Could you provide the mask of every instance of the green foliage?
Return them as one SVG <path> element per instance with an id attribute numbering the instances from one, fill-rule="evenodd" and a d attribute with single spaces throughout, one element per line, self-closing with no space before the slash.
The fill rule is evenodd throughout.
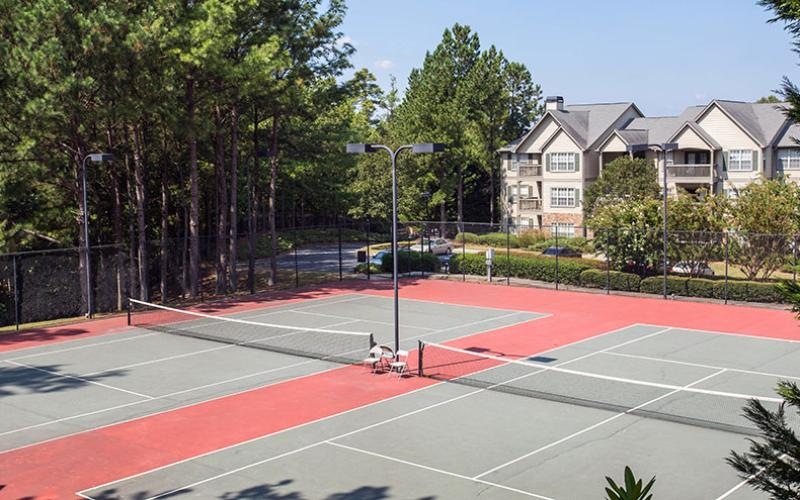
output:
<path id="1" fill-rule="evenodd" d="M 638 292 L 640 287 L 641 277 L 635 274 L 615 271 L 608 271 L 596 269 L 587 269 L 581 273 L 581 285 L 590 288 L 596 288 L 616 290 L 634 292 Z"/>
<path id="2" fill-rule="evenodd" d="M 437 272 L 441 269 L 441 264 L 438 258 L 434 254 L 411 251 L 399 251 L 398 272 L 402 274 L 416 271 Z M 391 253 L 388 253 L 383 256 L 381 266 L 381 272 L 392 273 L 393 269 L 393 257 Z"/>
<path id="3" fill-rule="evenodd" d="M 657 178 L 657 171 L 650 162 L 644 159 L 633 159 L 626 155 L 623 155 L 604 166 L 602 175 L 584 191 L 583 204 L 585 217 L 589 218 L 593 216 L 595 206 L 602 201 L 635 200 L 639 201 L 657 198 L 661 192 Z"/>
<path id="4" fill-rule="evenodd" d="M 662 244 L 660 236 L 662 226 L 661 213 L 662 207 L 658 200 L 649 199 L 639 200 L 635 199 L 614 201 L 605 198 L 596 204 L 589 226 L 594 230 L 594 249 L 606 255 L 612 267 L 618 270 L 632 270 L 641 275 L 645 275 L 656 267 L 661 258 Z"/>
<path id="5" fill-rule="evenodd" d="M 779 303 L 784 301 L 783 297 L 775 284 L 749 281 L 737 281 L 729 280 L 727 287 L 728 300 L 769 303 Z M 715 298 L 724 298 L 725 294 L 725 287 L 724 283 L 720 281 L 715 281 Z"/>
<path id="6" fill-rule="evenodd" d="M 376 274 L 381 272 L 381 266 L 373 264 L 364 263 L 360 263 L 355 266 L 354 273 L 367 274 L 367 267 L 369 264 L 369 273 Z"/>
<path id="7" fill-rule="evenodd" d="M 479 238 L 477 234 L 469 232 L 465 232 L 461 233 L 458 233 L 455 238 L 455 242 L 459 244 L 467 243 L 468 244 L 475 244 L 479 243 Z"/>
<path id="8" fill-rule="evenodd" d="M 784 257 L 788 252 L 791 235 L 798 231 L 800 218 L 800 188 L 794 183 L 781 178 L 777 179 L 765 179 L 761 178 L 742 189 L 735 205 L 733 227 L 736 232 L 731 241 L 731 253 L 732 259 L 749 279 L 767 279 L 784 264 Z"/>
<path id="9" fill-rule="evenodd" d="M 722 257 L 724 245 L 724 232 L 728 229 L 733 210 L 730 199 L 723 195 L 711 195 L 702 190 L 696 194 L 681 192 L 675 197 L 669 198 L 668 213 L 668 225 L 670 229 L 669 248 L 669 260 L 673 262 L 687 262 L 692 273 L 699 274 L 703 264 L 707 264 L 710 260 Z"/>
<path id="10" fill-rule="evenodd" d="M 640 286 L 640 291 L 644 293 L 659 294 L 663 293 L 663 276 L 652 276 L 642 279 Z M 667 293 L 682 296 L 686 296 L 687 282 L 689 278 L 671 276 L 667 276 Z"/>
<path id="11" fill-rule="evenodd" d="M 624 473 L 624 485 L 620 486 L 610 477 L 606 477 L 609 487 L 605 488 L 607 496 L 607 500 L 651 500 L 653 496 L 649 493 L 655 482 L 655 475 L 645 486 L 642 479 L 636 479 L 630 467 L 626 466 Z"/>
<path id="12" fill-rule="evenodd" d="M 520 232 L 517 236 L 519 247 L 524 248 L 528 248 L 541 242 L 546 240 L 547 238 L 544 233 L 540 230 L 525 230 Z"/>
<path id="13" fill-rule="evenodd" d="M 768 409 L 759 400 L 753 399 L 747 402 L 743 412 L 745 417 L 760 430 L 760 440 L 750 440 L 749 450 L 742 453 L 732 451 L 726 460 L 751 487 L 769 494 L 772 500 L 787 500 L 800 498 L 800 474 L 798 470 L 797 459 L 800 455 L 800 443 L 795 426 L 786 421 L 787 410 L 792 413 L 800 413 L 800 388 L 795 382 L 779 381 L 776 392 L 785 401 L 775 409 Z"/>
<path id="14" fill-rule="evenodd" d="M 495 232 L 493 233 L 488 233 L 480 235 L 478 239 L 478 244 L 499 248 L 504 248 L 508 246 L 511 248 L 519 248 L 519 242 L 517 236 L 513 234 L 508 234 L 504 232 Z"/>
<path id="15" fill-rule="evenodd" d="M 494 262 L 493 275 L 499 277 L 509 276 L 518 278 L 549 282 L 555 282 L 557 276 L 560 283 L 575 285 L 581 285 L 581 273 L 597 264 L 578 259 L 572 259 L 562 258 L 558 260 L 558 269 L 554 258 L 534 256 L 528 257 L 496 255 Z M 470 254 L 462 255 L 458 254 L 450 258 L 450 272 L 456 274 L 463 272 L 473 275 L 487 275 L 485 256 L 481 254 Z"/>
<path id="16" fill-rule="evenodd" d="M 556 246 L 568 248 L 576 250 L 582 253 L 587 253 L 592 251 L 594 247 L 592 242 L 586 238 L 582 237 L 578 237 L 568 238 L 560 237 L 556 242 L 556 238 L 549 238 L 541 240 L 531 245 L 527 246 L 528 249 L 541 252 L 552 246 Z"/>

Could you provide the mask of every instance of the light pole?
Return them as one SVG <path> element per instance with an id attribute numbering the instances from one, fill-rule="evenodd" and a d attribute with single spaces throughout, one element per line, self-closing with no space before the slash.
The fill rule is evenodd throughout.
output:
<path id="1" fill-rule="evenodd" d="M 87 188 L 87 161 L 91 161 L 94 163 L 100 163 L 113 160 L 113 155 L 108 153 L 93 153 L 85 156 L 82 163 L 82 186 L 83 208 L 83 215 L 85 254 L 85 270 L 87 290 L 87 308 L 86 317 L 91 318 L 94 312 L 93 295 L 91 280 L 91 266 L 89 236 Z"/>
<path id="2" fill-rule="evenodd" d="M 393 273 L 394 311 L 394 327 L 395 353 L 400 349 L 399 331 L 399 301 L 398 278 L 398 262 L 399 258 L 397 242 L 397 201 L 398 197 L 396 163 L 397 156 L 404 150 L 410 150 L 414 154 L 438 153 L 444 151 L 445 145 L 440 143 L 428 143 L 405 145 L 401 146 L 394 150 L 385 145 L 375 144 L 348 143 L 346 147 L 346 153 L 352 154 L 375 153 L 382 149 L 390 154 L 392 166 L 392 239 Z"/>
<path id="3" fill-rule="evenodd" d="M 627 146 L 630 153 L 639 151 L 650 150 L 661 151 L 663 158 L 663 191 L 662 195 L 663 203 L 662 219 L 663 231 L 663 298 L 666 299 L 668 290 L 667 283 L 667 255 L 668 251 L 667 206 L 668 188 L 667 184 L 668 180 L 667 165 L 667 152 L 678 149 L 678 143 L 662 143 L 660 144 L 644 144 Z"/>

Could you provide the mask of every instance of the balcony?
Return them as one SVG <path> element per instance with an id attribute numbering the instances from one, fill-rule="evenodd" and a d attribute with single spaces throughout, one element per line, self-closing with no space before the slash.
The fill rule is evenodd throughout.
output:
<path id="1" fill-rule="evenodd" d="M 672 165 L 668 165 L 668 176 L 674 179 L 682 178 L 703 181 L 708 181 L 711 177 L 712 164 L 674 164 Z"/>
<path id="2" fill-rule="evenodd" d="M 518 162 L 520 161 L 512 163 L 514 164 L 512 165 L 517 172 L 517 177 L 542 177 L 542 168 L 539 163 L 529 162 Z"/>
<path id="3" fill-rule="evenodd" d="M 519 200 L 519 207 L 520 211 L 538 211 L 542 210 L 542 200 L 537 198 L 524 198 Z"/>

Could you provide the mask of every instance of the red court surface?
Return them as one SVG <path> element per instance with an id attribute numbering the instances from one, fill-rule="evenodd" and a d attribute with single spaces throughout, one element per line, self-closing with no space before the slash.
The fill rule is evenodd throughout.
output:
<path id="1" fill-rule="evenodd" d="M 65 437 L 0 454 L 0 484 L 7 484 L 0 497 L 72 498 L 77 491 L 166 465 L 383 400 L 435 383 L 431 380 L 412 377 L 399 382 L 389 378 L 365 385 L 354 376 L 357 367 L 342 367 L 238 394 Z M 439 280 L 406 281 L 401 291 L 402 298 L 463 305 L 498 308 L 551 314 L 546 318 L 460 339 L 450 344 L 459 347 L 481 347 L 515 356 L 528 356 L 636 323 L 644 323 L 784 339 L 800 339 L 800 325 L 790 311 L 701 303 L 478 284 Z M 386 283 L 355 282 L 311 292 L 287 293 L 275 297 L 197 309 L 222 314 L 342 293 L 392 294 Z M 38 332 L 35 338 L 4 339 L 0 349 L 9 350 L 68 340 L 76 336 L 59 335 L 57 329 L 51 337 L 47 331 Z M 86 332 L 76 337 L 100 335 L 112 328 L 119 332 L 123 317 L 69 326 Z"/>

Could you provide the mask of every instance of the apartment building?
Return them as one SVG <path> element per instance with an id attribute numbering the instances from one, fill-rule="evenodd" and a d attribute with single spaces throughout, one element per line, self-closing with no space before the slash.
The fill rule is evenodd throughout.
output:
<path id="1" fill-rule="evenodd" d="M 678 188 L 692 192 L 700 189 L 736 196 L 738 190 L 762 175 L 767 177 L 800 174 L 800 146 L 794 138 L 800 138 L 800 127 L 787 119 L 780 104 L 760 104 L 715 100 L 706 105 L 689 107 L 678 116 L 646 117 L 633 102 L 578 105 L 565 105 L 563 97 L 547 97 L 544 114 L 524 136 L 501 148 L 504 209 L 510 222 L 521 227 L 553 227 L 565 236 L 575 234 L 576 228 L 583 227 L 582 192 L 602 174 L 603 167 L 623 154 L 649 159 L 659 174 L 659 183 L 663 178 L 663 168 L 667 169 L 667 191 L 675 193 Z M 664 153 L 647 145 L 675 143 L 676 149 Z"/>

